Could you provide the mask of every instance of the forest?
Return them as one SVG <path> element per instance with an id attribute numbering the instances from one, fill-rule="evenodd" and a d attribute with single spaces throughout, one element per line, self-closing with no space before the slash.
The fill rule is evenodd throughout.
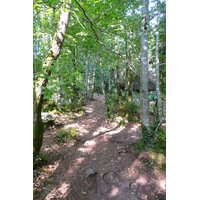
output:
<path id="1" fill-rule="evenodd" d="M 166 4 L 165 0 L 33 0 L 33 199 L 39 200 L 43 199 L 92 200 L 115 199 L 135 200 L 166 199 Z"/>

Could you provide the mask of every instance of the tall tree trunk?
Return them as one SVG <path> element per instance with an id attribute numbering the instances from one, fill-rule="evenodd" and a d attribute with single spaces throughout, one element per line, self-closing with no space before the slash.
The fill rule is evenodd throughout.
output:
<path id="1" fill-rule="evenodd" d="M 117 76 L 116 77 L 116 82 L 115 80 L 116 84 L 116 87 L 118 95 L 118 101 L 121 102 L 122 100 L 122 95 L 119 84 L 119 62 L 117 56 L 116 57 L 116 64 L 117 62 L 116 68 L 116 72 Z M 118 48 L 116 36 L 115 38 L 115 51 L 118 52 Z"/>
<path id="2" fill-rule="evenodd" d="M 159 59 L 158 55 L 159 41 L 159 30 L 157 30 L 156 35 L 156 88 L 158 108 L 158 115 L 160 122 L 162 118 L 162 103 L 161 98 L 160 85 L 159 70 Z M 159 25 L 159 12 L 158 10 L 157 25 L 158 27 Z"/>
<path id="3" fill-rule="evenodd" d="M 33 107 L 34 105 L 33 112 L 33 156 L 34 162 L 36 157 L 36 155 L 40 152 L 41 144 L 42 146 L 43 134 L 43 128 L 42 124 L 41 115 L 43 100 L 44 97 L 42 93 L 48 82 L 48 78 L 51 74 L 50 67 L 52 64 L 55 59 L 56 61 L 59 56 L 67 29 L 69 23 L 70 13 L 69 11 L 70 7 L 68 4 L 63 4 L 63 8 L 61 11 L 60 22 L 59 20 L 57 32 L 55 33 L 54 38 L 52 42 L 50 50 L 48 54 L 45 59 L 44 63 L 42 67 L 44 72 L 36 82 L 34 86 L 33 95 Z M 71 0 L 67 1 L 70 5 L 71 1 Z"/>
<path id="4" fill-rule="evenodd" d="M 95 75 L 96 69 L 96 67 L 98 62 L 99 52 L 97 54 L 96 63 L 94 64 L 93 73 L 92 84 L 91 91 L 92 89 L 91 94 L 91 99 L 93 99 L 94 91 Z"/>
<path id="5" fill-rule="evenodd" d="M 74 44 L 74 47 L 72 51 L 73 55 L 73 60 L 72 58 L 73 62 L 73 68 L 76 69 L 76 55 L 77 57 L 76 53 L 77 54 L 76 50 L 76 46 Z"/>
<path id="6" fill-rule="evenodd" d="M 103 83 L 104 81 L 104 76 L 102 64 L 102 58 L 103 48 L 103 44 L 101 45 L 100 56 L 100 66 L 102 78 L 101 79 L 102 92 L 105 97 L 104 85 Z M 100 30 L 100 42 L 102 43 L 101 31 L 101 27 Z"/>
<path id="7" fill-rule="evenodd" d="M 111 51 L 110 53 L 109 64 L 109 93 L 111 93 Z M 111 50 L 112 52 L 112 42 L 111 44 Z"/>
<path id="8" fill-rule="evenodd" d="M 148 0 L 142 0 L 142 12 L 143 18 L 141 31 L 140 36 L 140 41 L 141 61 L 141 68 L 140 79 L 141 83 L 140 90 L 140 100 L 141 114 L 142 124 L 145 129 L 150 130 L 150 125 L 149 108 L 148 91 L 149 83 L 148 78 L 149 80 L 148 65 L 148 31 L 147 33 L 148 27 Z"/>
<path id="9" fill-rule="evenodd" d="M 134 97 L 133 86 L 133 74 L 128 67 L 128 100 L 129 102 L 134 101 L 133 95 Z M 132 51 L 132 45 L 133 33 L 133 29 L 130 33 L 130 38 L 129 53 L 129 60 L 133 67 L 133 63 L 131 55 Z"/>
<path id="10" fill-rule="evenodd" d="M 88 58 L 87 56 L 86 65 L 86 83 L 85 84 L 86 88 L 85 93 L 86 97 L 88 97 L 88 87 L 89 73 L 89 66 L 90 56 L 91 52 L 89 48 Z"/>

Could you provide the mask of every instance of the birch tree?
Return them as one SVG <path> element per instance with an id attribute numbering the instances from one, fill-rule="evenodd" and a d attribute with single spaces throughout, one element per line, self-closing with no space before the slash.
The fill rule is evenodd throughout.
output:
<path id="1" fill-rule="evenodd" d="M 89 68 L 90 56 L 91 52 L 89 48 L 88 58 L 87 56 L 86 65 L 86 80 L 85 87 L 86 87 L 85 94 L 87 98 L 88 95 L 88 88 L 89 74 Z"/>
<path id="2" fill-rule="evenodd" d="M 148 62 L 148 0 L 142 0 L 142 23 L 140 35 L 140 47 L 141 57 L 140 55 L 141 62 L 140 81 L 141 82 L 140 87 L 140 101 L 141 115 L 142 125 L 148 130 L 150 130 L 149 108 L 148 91 L 149 85 L 149 81 Z"/>
<path id="3" fill-rule="evenodd" d="M 159 42 L 159 30 L 157 29 L 156 34 L 156 88 L 157 98 L 158 112 L 159 120 L 163 119 L 162 118 L 162 103 L 161 99 L 160 84 L 159 69 L 159 58 L 158 54 Z M 157 23 L 157 28 L 158 28 L 159 24 L 159 20 L 160 14 L 159 16 L 159 12 L 158 10 Z"/>
<path id="4" fill-rule="evenodd" d="M 95 75 L 96 69 L 96 68 L 98 61 L 99 53 L 97 53 L 96 62 L 94 65 L 93 72 L 92 82 L 91 93 L 91 99 L 93 99 L 94 91 Z"/>
<path id="5" fill-rule="evenodd" d="M 57 60 L 61 51 L 67 29 L 69 23 L 70 15 L 70 8 L 71 0 L 68 0 L 67 2 L 63 4 L 61 11 L 61 14 L 60 19 L 58 25 L 57 31 L 54 36 L 54 38 L 52 42 L 51 47 L 45 59 L 42 67 L 43 71 L 43 72 L 35 83 L 33 90 L 33 143 L 33 157 L 35 161 L 36 155 L 40 152 L 41 144 L 42 146 L 43 134 L 43 127 L 42 123 L 41 114 L 43 103 L 43 99 L 44 97 L 43 92 L 48 82 L 48 78 L 51 74 L 51 72 L 50 68 L 53 63 L 53 61 Z"/>
<path id="6" fill-rule="evenodd" d="M 101 76 L 102 76 L 101 81 L 102 92 L 105 97 L 104 85 L 103 83 L 104 81 L 104 76 L 102 62 L 102 58 L 103 48 L 103 44 L 101 44 L 100 55 L 100 62 Z M 101 28 L 100 29 L 99 33 L 100 31 L 100 42 L 102 43 Z"/>

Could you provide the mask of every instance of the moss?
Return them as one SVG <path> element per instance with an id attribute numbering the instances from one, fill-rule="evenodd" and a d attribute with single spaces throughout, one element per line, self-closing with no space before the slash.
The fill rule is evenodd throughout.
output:
<path id="1" fill-rule="evenodd" d="M 33 126 L 33 159 L 34 157 L 33 161 L 35 162 L 35 159 L 38 154 L 39 154 L 41 146 L 42 146 L 43 136 L 43 125 L 42 120 L 39 120 L 35 122 Z"/>

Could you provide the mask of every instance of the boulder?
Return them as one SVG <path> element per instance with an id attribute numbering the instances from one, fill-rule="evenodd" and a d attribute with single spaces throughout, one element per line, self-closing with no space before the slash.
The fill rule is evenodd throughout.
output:
<path id="1" fill-rule="evenodd" d="M 56 123 L 55 122 L 55 121 L 53 117 L 50 113 L 44 112 L 42 112 L 41 115 L 42 121 L 45 125 L 50 126 Z"/>

